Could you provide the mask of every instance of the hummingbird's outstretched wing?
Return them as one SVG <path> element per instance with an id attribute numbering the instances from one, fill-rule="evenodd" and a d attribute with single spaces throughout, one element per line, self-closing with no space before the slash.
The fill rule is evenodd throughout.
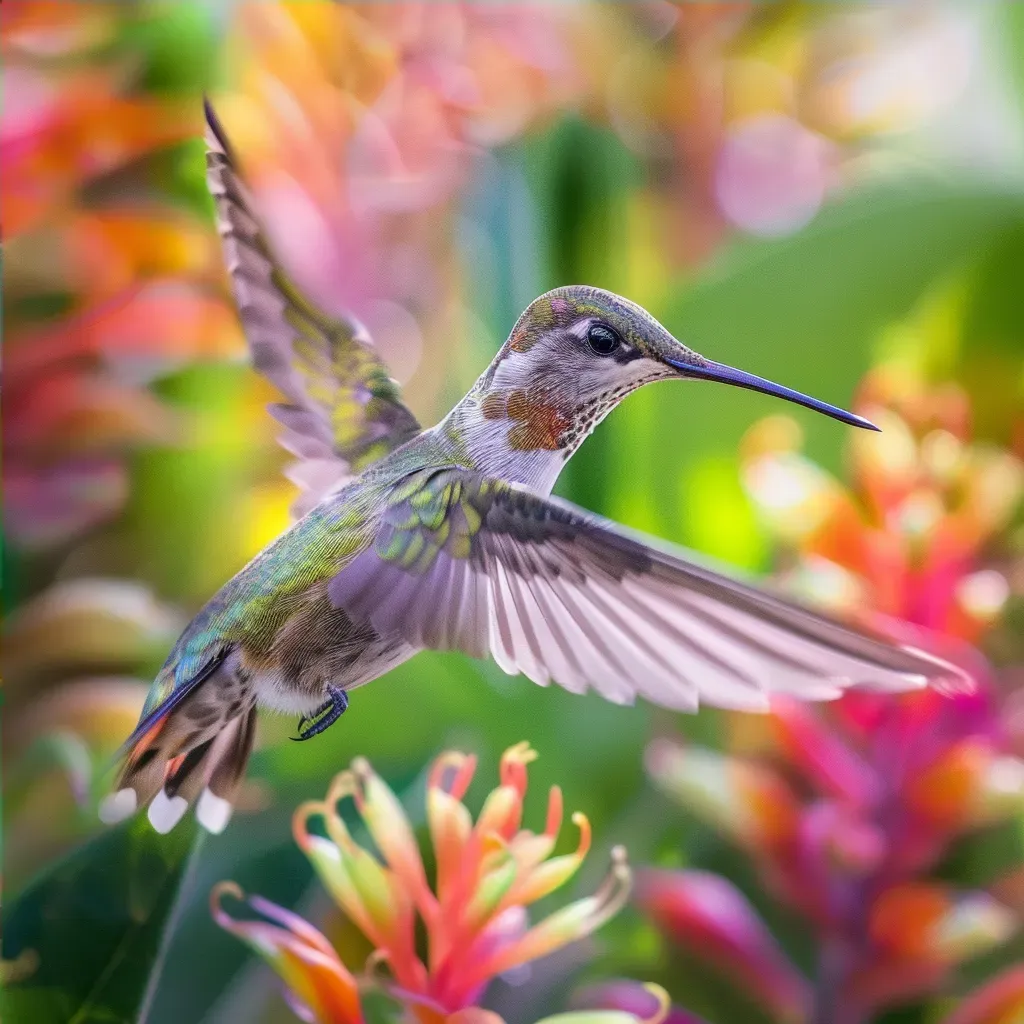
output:
<path id="1" fill-rule="evenodd" d="M 398 635 L 418 647 L 461 650 L 479 658 L 490 654 L 507 673 L 521 672 L 544 686 L 552 679 L 575 693 L 593 688 L 610 700 L 627 704 L 637 695 L 667 707 L 692 711 L 700 702 L 737 709 L 766 710 L 771 692 L 807 699 L 831 699 L 850 686 L 896 691 L 938 682 L 961 687 L 970 683 L 958 669 L 920 651 L 883 642 L 775 596 L 650 546 L 578 508 L 469 471 L 448 469 L 417 472 L 402 482 L 382 520 L 374 542 L 332 579 L 329 589 L 333 601 L 353 618 L 368 620 L 380 633 Z"/>
<path id="2" fill-rule="evenodd" d="M 216 205 L 217 224 L 242 323 L 256 368 L 281 390 L 288 402 L 271 406 L 271 412 L 285 427 L 280 442 L 301 460 L 289 470 L 289 475 L 304 491 L 293 508 L 297 516 L 303 514 L 350 474 L 356 473 L 419 432 L 420 425 L 402 402 L 398 389 L 377 353 L 365 328 L 353 318 L 329 316 L 304 297 L 286 276 L 269 248 L 239 175 L 225 134 L 208 101 L 206 105 L 207 183 Z"/>

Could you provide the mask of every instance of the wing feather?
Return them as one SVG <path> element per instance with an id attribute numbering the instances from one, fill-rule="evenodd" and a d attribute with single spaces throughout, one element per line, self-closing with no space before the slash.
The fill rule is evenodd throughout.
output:
<path id="1" fill-rule="evenodd" d="M 637 696 L 679 710 L 694 710 L 700 702 L 736 709 L 767 710 L 772 692 L 816 700 L 830 700 L 852 685 L 890 692 L 939 682 L 961 687 L 970 683 L 959 669 L 916 649 L 898 646 L 649 544 L 570 505 L 464 469 L 422 470 L 404 482 L 393 505 L 384 513 L 377 542 L 339 573 L 328 587 L 333 600 L 351 616 L 369 621 L 377 630 L 419 645 L 491 656 L 507 673 L 521 672 L 544 686 L 552 679 L 575 693 L 593 689 L 609 700 L 628 704 Z M 417 558 L 402 557 L 412 544 Z"/>
<path id="2" fill-rule="evenodd" d="M 591 688 L 596 689 L 609 685 L 603 681 L 613 671 L 600 654 L 600 648 L 595 646 L 586 628 L 577 621 L 575 606 L 561 593 L 561 583 L 559 579 L 545 580 L 531 580 L 531 588 L 539 603 L 543 605 L 549 630 L 560 645 L 560 651 L 566 663 L 565 670 L 572 673 L 564 678 L 555 674 L 555 679 L 559 684 L 573 692 L 581 694 Z"/>
<path id="3" fill-rule="evenodd" d="M 519 626 L 519 632 L 517 637 L 518 663 L 522 665 L 522 670 L 533 682 L 546 687 L 552 677 L 546 665 L 549 661 L 537 630 L 537 623 L 527 599 L 528 586 L 520 575 L 513 570 L 504 570 L 501 575 L 504 586 L 504 596 L 510 603 L 510 616 Z"/>
<path id="4" fill-rule="evenodd" d="M 669 663 L 680 679 L 690 684 L 692 690 L 686 697 L 690 707 L 696 707 L 701 699 L 725 707 L 741 710 L 767 710 L 768 704 L 767 695 L 756 677 L 756 665 L 739 651 L 728 651 L 718 645 L 691 619 L 679 608 L 663 608 L 644 600 L 645 594 L 630 580 L 623 580 L 620 592 L 621 600 L 629 606 L 635 617 L 636 628 L 643 631 L 650 646 L 662 645 L 663 661 Z M 674 692 L 679 686 L 678 680 L 669 684 L 665 692 L 655 699 L 659 704 L 674 699 Z"/>
<path id="5" fill-rule="evenodd" d="M 286 474 L 303 489 L 293 511 L 302 515 L 347 478 L 419 433 L 419 424 L 400 399 L 398 389 L 378 355 L 365 328 L 352 316 L 330 316 L 319 309 L 290 282 L 270 249 L 235 164 L 230 145 L 210 104 L 206 104 L 207 181 L 213 200 L 226 263 L 254 367 L 280 390 L 287 401 L 270 407 L 271 414 L 283 425 L 280 443 L 300 460 L 300 467 Z"/>

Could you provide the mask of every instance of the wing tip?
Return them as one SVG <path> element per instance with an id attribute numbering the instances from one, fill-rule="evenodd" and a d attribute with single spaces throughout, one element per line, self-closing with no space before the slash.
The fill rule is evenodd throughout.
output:
<path id="1" fill-rule="evenodd" d="M 964 667 L 913 645 L 901 645 L 901 649 L 925 662 L 924 670 L 917 678 L 921 680 L 920 687 L 927 686 L 947 696 L 967 696 L 976 692 L 978 684 L 974 674 Z"/>
<path id="2" fill-rule="evenodd" d="M 229 163 L 234 164 L 234 156 L 232 148 L 222 124 L 208 96 L 204 93 L 203 104 L 205 119 L 208 131 L 213 140 L 220 149 Z"/>

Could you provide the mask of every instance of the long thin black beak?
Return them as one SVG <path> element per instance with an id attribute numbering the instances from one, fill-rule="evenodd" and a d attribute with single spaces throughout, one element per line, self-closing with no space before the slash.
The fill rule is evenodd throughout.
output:
<path id="1" fill-rule="evenodd" d="M 709 361 L 701 365 L 668 358 L 665 362 L 687 375 L 725 383 L 781 398 L 821 413 L 852 426 L 878 431 L 878 427 L 866 419 L 832 405 L 755 375 L 723 364 Z"/>

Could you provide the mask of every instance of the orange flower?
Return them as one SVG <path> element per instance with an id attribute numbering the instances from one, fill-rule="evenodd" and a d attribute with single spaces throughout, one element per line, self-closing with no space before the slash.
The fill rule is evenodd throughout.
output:
<path id="1" fill-rule="evenodd" d="M 561 792 L 552 787 L 543 833 L 521 827 L 522 809 L 527 786 L 527 765 L 537 756 L 525 742 L 505 751 L 500 764 L 500 785 L 491 792 L 475 822 L 462 800 L 475 771 L 475 758 L 452 751 L 441 755 L 430 770 L 427 788 L 427 820 L 437 873 L 430 883 L 411 825 L 397 797 L 363 758 L 336 777 L 324 801 L 310 801 L 298 807 L 293 824 L 296 838 L 340 908 L 375 946 L 374 962 L 390 969 L 389 989 L 421 1022 L 441 1022 L 446 1015 L 474 1005 L 491 979 L 593 932 L 624 906 L 632 879 L 622 849 L 613 850 L 611 872 L 596 893 L 558 910 L 530 928 L 524 908 L 555 891 L 575 874 L 591 844 L 590 826 L 584 814 L 572 815 L 581 836 L 575 853 L 552 856 L 562 821 Z M 321 985 L 334 986 L 331 1005 L 344 1007 L 353 983 L 324 938 L 309 925 L 256 897 L 248 901 L 251 908 L 272 922 L 243 922 L 228 916 L 220 900 L 225 894 L 242 895 L 231 883 L 222 883 L 213 894 L 216 920 L 250 943 L 278 969 L 295 996 L 319 1022 L 361 1022 L 356 1010 L 329 1010 Z M 351 798 L 381 857 L 357 844 L 338 811 L 337 802 Z M 427 937 L 425 960 L 418 954 L 416 936 L 420 923 Z M 323 821 L 326 837 L 308 830 L 313 820 Z"/>
<path id="2" fill-rule="evenodd" d="M 869 931 L 873 941 L 885 957 L 897 960 L 928 960 L 944 964 L 953 963 L 984 952 L 1009 938 L 1018 927 L 1013 914 L 985 892 L 957 893 L 942 885 L 928 882 L 909 882 L 885 890 L 875 900 L 869 911 Z"/>

